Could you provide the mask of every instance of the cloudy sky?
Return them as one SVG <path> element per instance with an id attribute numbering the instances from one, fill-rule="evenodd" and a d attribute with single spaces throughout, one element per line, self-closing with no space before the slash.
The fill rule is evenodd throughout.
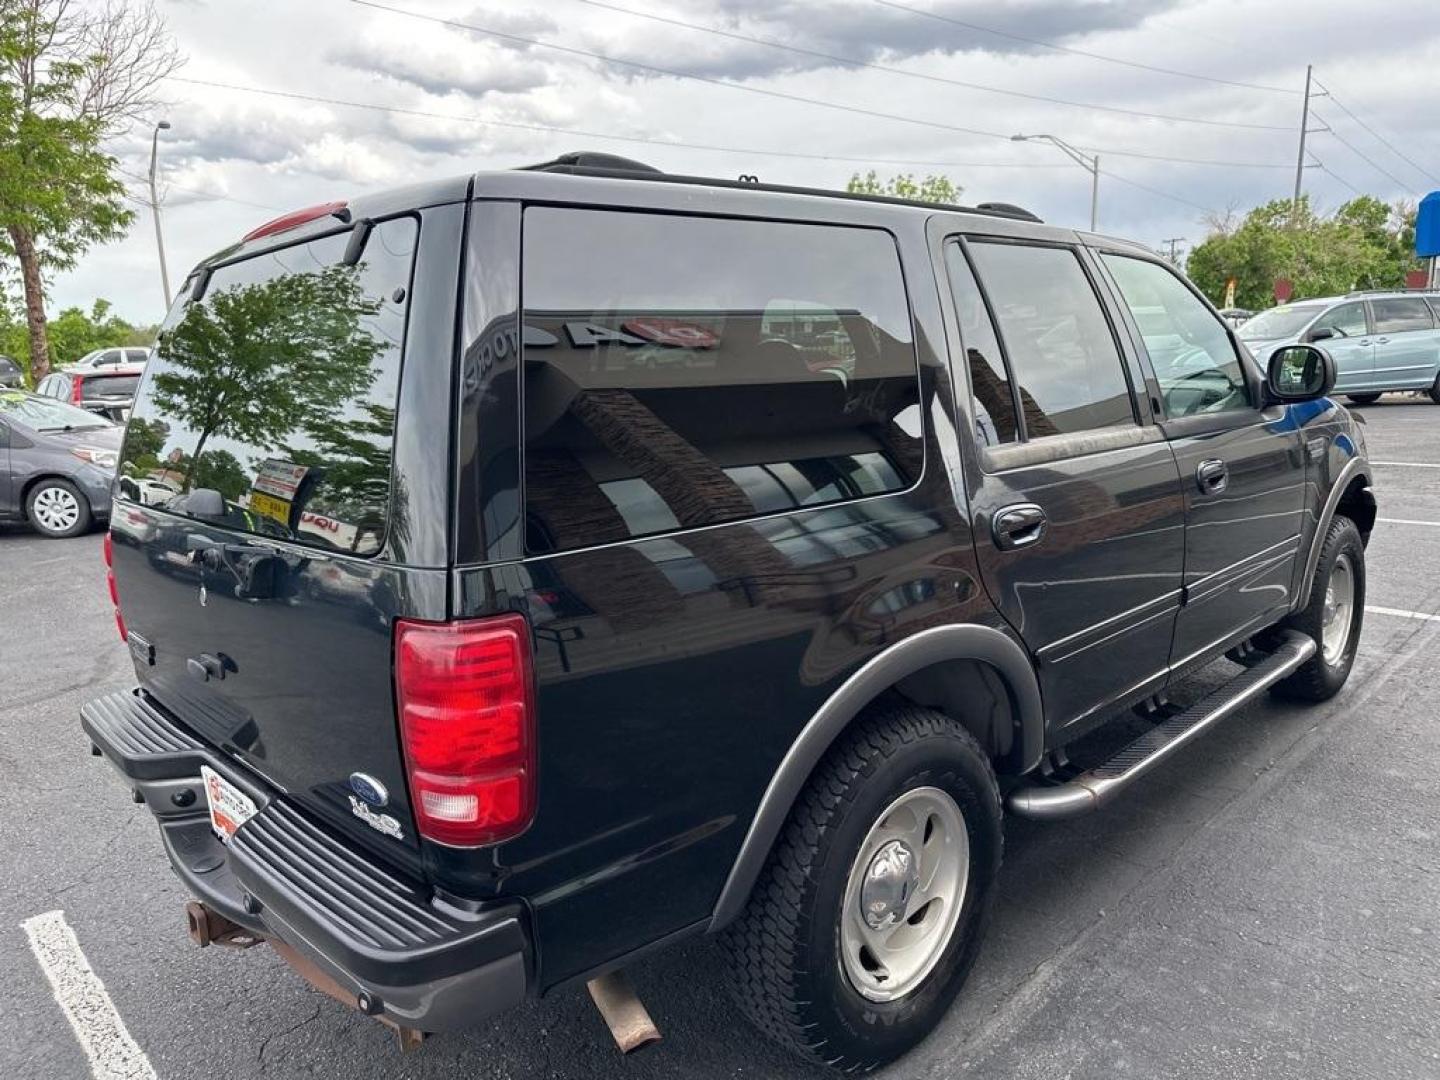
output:
<path id="1" fill-rule="evenodd" d="M 1305 189 L 1326 209 L 1362 191 L 1393 201 L 1440 189 L 1440 119 L 1433 73 L 1440 69 L 1440 28 L 1430 3 L 1365 4 L 1343 0 L 482 0 L 158 0 L 187 62 L 166 88 L 161 153 L 163 221 L 174 282 L 198 259 L 285 210 L 423 178 L 536 162 L 569 150 L 594 149 L 635 157 L 669 171 L 841 187 L 853 171 L 944 173 L 964 188 L 963 202 L 998 200 L 1023 204 L 1049 221 L 1083 226 L 1089 217 L 1089 176 L 1051 145 L 1011 142 L 1014 133 L 1050 133 L 1101 157 L 1100 228 L 1158 246 L 1170 237 L 1203 238 L 1205 216 L 1291 193 L 1306 63 L 1329 94 L 1315 100 L 1311 137 Z M 150 212 L 140 204 L 128 239 L 98 250 L 52 284 L 52 310 L 104 296 L 133 322 L 157 320 L 162 301 Z M 143 195 L 149 148 L 148 128 L 113 145 L 135 196 Z"/>

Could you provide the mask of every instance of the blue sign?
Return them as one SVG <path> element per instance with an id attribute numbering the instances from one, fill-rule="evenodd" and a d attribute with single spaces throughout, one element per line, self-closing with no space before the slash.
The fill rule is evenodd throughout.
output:
<path id="1" fill-rule="evenodd" d="M 1425 196 L 1420 202 L 1417 213 L 1415 237 L 1415 251 L 1417 256 L 1422 257 L 1440 256 L 1440 190 Z"/>

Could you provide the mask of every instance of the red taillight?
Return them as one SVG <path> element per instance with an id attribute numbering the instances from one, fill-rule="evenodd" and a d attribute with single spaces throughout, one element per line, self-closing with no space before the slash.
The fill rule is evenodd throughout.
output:
<path id="1" fill-rule="evenodd" d="M 78 404 L 83 401 L 82 393 L 83 377 L 79 375 L 75 375 L 71 377 L 72 394 L 72 403 Z"/>
<path id="2" fill-rule="evenodd" d="M 128 641 L 128 632 L 121 612 L 117 587 L 113 570 L 113 546 L 112 535 L 108 530 L 104 535 L 102 543 L 103 556 L 106 569 L 106 582 L 109 595 L 113 606 L 116 625 L 122 641 Z"/>
<path id="3" fill-rule="evenodd" d="M 478 846 L 513 837 L 527 826 L 535 810 L 535 741 L 528 625 L 519 614 L 448 623 L 396 622 L 395 669 L 399 725 L 418 832 L 431 840 L 454 846 Z"/>
<path id="4" fill-rule="evenodd" d="M 317 219 L 336 214 L 346 209 L 346 201 L 336 201 L 306 208 L 272 219 L 246 234 L 243 238 L 244 243 L 252 240 L 286 231 Z"/>

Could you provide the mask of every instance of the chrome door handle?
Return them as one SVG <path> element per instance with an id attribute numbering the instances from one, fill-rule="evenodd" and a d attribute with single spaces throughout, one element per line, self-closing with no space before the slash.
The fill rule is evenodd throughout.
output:
<path id="1" fill-rule="evenodd" d="M 1224 461 L 1217 459 L 1207 459 L 1199 464 L 1196 471 L 1196 481 L 1202 492 L 1209 494 L 1217 494 L 1224 491 L 1228 484 L 1228 469 Z"/>
<path id="2" fill-rule="evenodd" d="M 1374 340 L 1375 344 L 1385 344 L 1389 343 L 1388 337 L 1378 337 Z"/>
<path id="3" fill-rule="evenodd" d="M 1044 510 L 1036 504 L 1024 503 L 1005 507 L 995 513 L 992 519 L 991 531 L 996 546 L 1003 550 L 1011 550 L 1035 544 L 1043 538 L 1047 522 Z"/>
<path id="4" fill-rule="evenodd" d="M 1368 346 L 1372 344 L 1372 341 L 1368 338 L 1363 338 L 1356 343 L 1360 346 Z"/>

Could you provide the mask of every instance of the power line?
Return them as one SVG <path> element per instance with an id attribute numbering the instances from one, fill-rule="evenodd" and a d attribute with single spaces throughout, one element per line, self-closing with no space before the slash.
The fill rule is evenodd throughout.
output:
<path id="1" fill-rule="evenodd" d="M 1187 206 L 1200 211 L 1208 215 L 1215 213 L 1213 209 L 1176 195 L 1144 184 L 1111 171 L 1107 170 L 1100 175 L 1107 179 L 1113 179 L 1134 188 L 1138 189 L 1179 204 Z"/>
<path id="2" fill-rule="evenodd" d="M 573 136 L 600 140 L 649 145 L 666 148 L 861 164 L 878 164 L 959 169 L 964 168 L 1069 168 L 1065 163 L 1036 165 L 1020 161 L 950 161 L 881 158 L 872 156 L 852 157 L 839 154 L 822 154 L 675 141 L 643 136 L 631 136 L 528 122 L 502 120 L 485 117 L 439 112 L 340 99 L 298 92 L 174 76 L 170 76 L 170 81 L 254 94 L 408 116 Z"/>
<path id="3" fill-rule="evenodd" d="M 1060 52 L 1146 71 L 1236 87 L 1297 96 L 1301 92 L 1287 88 L 1258 84 L 1183 71 L 1095 53 L 988 27 L 905 5 L 891 0 L 872 0 L 882 6 L 1007 39 L 1051 49 Z"/>
<path id="4" fill-rule="evenodd" d="M 999 132 L 976 129 L 908 116 L 882 112 L 745 84 L 609 56 L 599 53 L 395 7 L 372 0 L 347 0 L 351 4 L 513 42 L 616 65 L 754 94 L 774 99 L 790 101 L 869 117 L 963 134 L 1008 141 L 1012 137 Z M 1114 148 L 1099 148 L 1108 155 L 1188 164 L 1230 167 L 1285 168 L 1290 166 L 1273 163 L 1239 162 L 1170 157 Z"/>
<path id="5" fill-rule="evenodd" d="M 859 68 L 972 90 L 1075 108 L 1170 122 L 1263 131 L 1290 131 L 1292 127 L 1165 114 L 1096 103 L 1084 102 L 975 83 L 862 60 L 764 38 L 693 23 L 653 13 L 640 11 L 599 0 L 573 0 L 584 5 L 699 32 Z"/>
<path id="6" fill-rule="evenodd" d="M 1365 194 L 1364 192 L 1342 176 L 1337 173 L 1313 155 L 1315 166 L 1345 187 L 1357 196 Z"/>
<path id="7" fill-rule="evenodd" d="M 1320 129 L 1321 133 L 1329 134 L 1333 138 L 1380 173 L 1401 187 L 1404 191 L 1414 194 L 1412 186 L 1394 175 L 1360 150 L 1338 133 L 1330 123 L 1317 113 L 1316 117 L 1325 123 L 1325 127 Z"/>
<path id="8" fill-rule="evenodd" d="M 1431 183 L 1435 182 L 1436 172 L 1423 166 L 1402 152 L 1340 101 L 1329 87 L 1324 87 L 1331 102 L 1346 115 L 1399 158 L 1418 171 L 1424 179 Z"/>

